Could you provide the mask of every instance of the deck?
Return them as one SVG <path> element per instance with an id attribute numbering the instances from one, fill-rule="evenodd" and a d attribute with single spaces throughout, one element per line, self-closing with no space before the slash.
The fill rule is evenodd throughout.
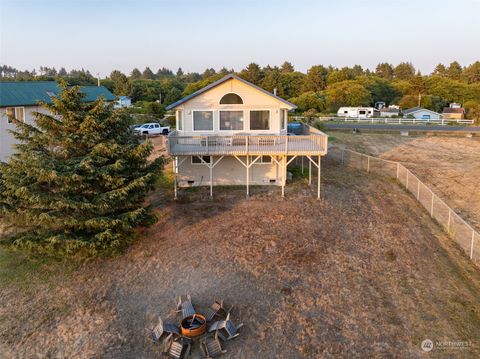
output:
<path id="1" fill-rule="evenodd" d="M 178 156 L 179 155 L 285 155 L 289 156 L 298 155 L 323 155 L 327 154 L 328 136 L 319 131 L 305 135 L 292 136 L 282 135 L 245 135 L 223 136 L 219 135 L 199 136 L 181 136 L 174 130 L 168 137 L 168 144 L 167 148 L 170 155 Z"/>

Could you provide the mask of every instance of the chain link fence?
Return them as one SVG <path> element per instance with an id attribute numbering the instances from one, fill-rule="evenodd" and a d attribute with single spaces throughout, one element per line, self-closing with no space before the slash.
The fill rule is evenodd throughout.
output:
<path id="1" fill-rule="evenodd" d="M 470 225 L 454 211 L 424 183 L 401 163 L 367 155 L 351 150 L 335 147 L 331 147 L 328 152 L 328 156 L 344 165 L 353 167 L 371 173 L 378 174 L 392 178 L 396 178 L 402 186 L 406 188 L 422 205 L 429 213 L 445 230 L 451 238 L 455 240 L 475 264 L 480 265 L 480 234 Z"/>

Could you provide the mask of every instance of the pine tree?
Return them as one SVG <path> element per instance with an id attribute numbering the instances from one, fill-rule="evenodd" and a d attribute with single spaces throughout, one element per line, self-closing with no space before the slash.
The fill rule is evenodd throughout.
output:
<path id="1" fill-rule="evenodd" d="M 50 114 L 35 113 L 35 126 L 14 120 L 17 128 L 13 135 L 21 141 L 16 147 L 16 153 L 5 163 L 0 163 L 0 209 L 6 222 L 17 229 L 16 234 L 9 239 L 14 245 L 48 251 L 73 252 L 81 248 L 91 250 L 119 248 L 127 242 L 136 226 L 151 223 L 153 217 L 145 202 L 146 193 L 153 189 L 163 160 L 147 161 L 152 149 L 151 143 L 139 143 L 130 130 L 130 117 L 122 110 L 114 110 L 101 99 L 89 104 L 82 101 L 83 95 L 79 87 L 68 87 L 66 82 L 60 81 L 61 91 L 58 97 L 53 97 L 51 104 L 41 104 Z"/>

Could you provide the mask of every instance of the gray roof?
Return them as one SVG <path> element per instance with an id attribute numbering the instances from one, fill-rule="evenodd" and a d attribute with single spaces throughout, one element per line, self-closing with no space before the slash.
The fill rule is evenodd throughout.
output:
<path id="1" fill-rule="evenodd" d="M 437 112 L 427 109 L 426 109 L 422 107 L 417 106 L 412 108 L 404 110 L 403 113 L 405 115 L 407 115 L 415 112 L 422 111 L 427 111 L 433 113 L 438 114 Z"/>
<path id="2" fill-rule="evenodd" d="M 231 79 L 235 79 L 264 93 L 265 94 L 270 96 L 281 102 L 282 102 L 294 109 L 298 107 L 297 106 L 259 87 L 233 74 L 229 74 L 218 80 L 189 95 L 170 105 L 165 109 L 169 110 L 173 109 L 180 105 L 201 94 L 208 91 L 213 88 Z"/>

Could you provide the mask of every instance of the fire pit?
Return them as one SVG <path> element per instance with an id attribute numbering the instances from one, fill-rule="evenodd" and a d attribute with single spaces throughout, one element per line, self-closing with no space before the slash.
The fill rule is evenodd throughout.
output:
<path id="1" fill-rule="evenodd" d="M 213 304 L 207 308 L 194 308 L 190 297 L 188 294 L 187 299 L 183 301 L 180 296 L 176 306 L 176 312 L 182 314 L 179 321 L 171 322 L 163 321 L 160 317 L 158 323 L 154 328 L 150 330 L 150 338 L 155 342 L 161 344 L 162 348 L 162 352 L 172 359 L 188 359 L 191 353 L 198 351 L 202 353 L 204 358 L 214 358 L 227 352 L 222 348 L 227 342 L 239 335 L 238 331 L 243 324 L 236 325 L 232 322 L 231 313 L 233 306 L 227 310 L 224 306 L 223 300 L 218 301 L 214 300 Z"/>
<path id="2" fill-rule="evenodd" d="M 183 319 L 180 324 L 181 330 L 181 334 L 186 337 L 191 338 L 197 337 L 201 335 L 206 333 L 207 326 L 207 322 L 204 316 L 200 314 L 194 314 Z"/>

